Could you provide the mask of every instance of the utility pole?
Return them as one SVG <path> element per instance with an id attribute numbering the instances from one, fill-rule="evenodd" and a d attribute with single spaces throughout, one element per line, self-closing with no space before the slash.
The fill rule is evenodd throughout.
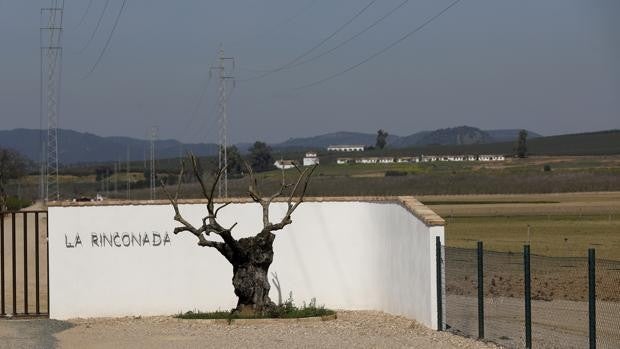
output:
<path id="1" fill-rule="evenodd" d="M 227 152 L 228 143 L 227 134 L 227 123 L 228 85 L 228 80 L 232 80 L 234 89 L 235 82 L 233 74 L 235 67 L 235 61 L 233 57 L 225 57 L 223 47 L 220 45 L 218 65 L 210 68 L 210 76 L 213 70 L 216 70 L 218 75 L 218 124 L 219 128 L 218 137 L 219 148 L 218 155 L 218 165 L 220 169 L 224 168 L 223 178 L 218 182 L 218 193 L 219 197 L 228 197 L 228 185 Z"/>
<path id="2" fill-rule="evenodd" d="M 151 129 L 150 150 L 150 199 L 153 200 L 156 198 L 156 183 L 155 162 L 155 145 L 158 135 L 158 127 L 154 125 Z"/>
<path id="3" fill-rule="evenodd" d="M 128 146 L 127 148 L 126 153 L 127 159 L 126 157 L 127 164 L 126 173 L 127 171 L 127 176 L 126 180 L 127 186 L 127 200 L 131 200 L 131 184 L 130 165 L 130 151 Z"/>
<path id="4" fill-rule="evenodd" d="M 41 175 L 42 179 L 40 183 L 41 187 L 40 194 L 42 199 L 46 201 L 60 199 L 58 175 L 59 170 L 58 137 L 58 129 L 62 59 L 62 43 L 64 0 L 52 0 L 50 8 L 41 8 L 40 45 L 40 99 L 41 125 L 44 116 L 47 120 L 47 145 L 44 152 L 45 156 L 44 161 L 42 156 Z"/>
<path id="5" fill-rule="evenodd" d="M 114 165 L 114 173 L 113 171 L 114 179 L 114 190 L 115 198 L 118 194 L 118 175 L 120 167 L 120 162 L 117 160 Z"/>

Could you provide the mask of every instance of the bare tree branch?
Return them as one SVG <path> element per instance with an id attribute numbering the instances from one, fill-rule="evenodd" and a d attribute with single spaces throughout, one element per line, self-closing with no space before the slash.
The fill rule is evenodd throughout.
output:
<path id="1" fill-rule="evenodd" d="M 263 212 L 263 232 L 269 232 L 283 229 L 287 225 L 292 223 L 291 216 L 304 199 L 310 178 L 317 166 L 315 165 L 302 171 L 297 168 L 300 173 L 289 194 L 287 202 L 287 211 L 281 221 L 275 224 L 269 221 L 269 208 L 272 202 L 277 198 L 283 195 L 284 191 L 290 188 L 291 184 L 286 184 L 285 178 L 283 173 L 280 188 L 272 195 L 266 199 L 262 198 L 257 187 L 257 182 L 252 170 L 248 168 L 250 179 L 249 191 L 250 195 L 254 201 L 261 204 Z"/>
<path id="2" fill-rule="evenodd" d="M 200 184 L 203 195 L 207 200 L 207 206 L 208 214 L 202 221 L 202 226 L 197 228 L 182 217 L 178 204 L 178 197 L 181 187 L 182 176 L 184 172 L 184 163 L 182 163 L 176 192 L 173 196 L 167 189 L 164 181 L 161 182 L 162 188 L 172 205 L 175 212 L 174 220 L 175 220 L 183 225 L 174 229 L 174 235 L 187 230 L 198 238 L 200 246 L 213 247 L 219 250 L 225 256 L 237 248 L 237 242 L 232 236 L 232 230 L 238 223 L 233 224 L 230 228 L 225 228 L 216 221 L 217 215 L 219 211 L 231 203 L 226 203 L 214 211 L 214 191 L 217 184 L 220 179 L 224 169 L 219 169 L 211 188 L 207 191 L 207 186 L 202 177 L 199 161 L 196 156 L 190 153 L 189 157 L 191 161 L 194 174 Z M 210 233 L 214 233 L 222 237 L 225 243 L 214 242 L 206 238 Z"/>

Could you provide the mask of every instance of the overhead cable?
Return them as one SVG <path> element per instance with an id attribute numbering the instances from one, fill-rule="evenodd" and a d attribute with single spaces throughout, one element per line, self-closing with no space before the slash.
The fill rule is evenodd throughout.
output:
<path id="1" fill-rule="evenodd" d="M 390 44 L 361 61 L 341 71 L 314 82 L 294 88 L 292 90 L 300 90 L 312 87 L 323 83 L 345 74 L 381 55 L 423 29 L 432 22 L 440 17 L 449 10 L 460 2 L 462 0 L 456 0 L 441 11 L 427 20 L 422 24 Z"/>
<path id="2" fill-rule="evenodd" d="M 330 49 L 319 54 L 309 58 L 301 61 L 287 68 L 288 69 L 303 65 L 309 63 L 329 54 L 351 42 L 371 29 L 386 19 L 397 11 L 409 2 L 411 0 L 404 0 L 399 4 L 384 15 L 365 28 L 361 31 L 352 36 L 335 46 Z"/>
<path id="3" fill-rule="evenodd" d="M 94 29 L 92 32 L 90 37 L 86 43 L 78 53 L 82 53 L 89 47 L 97 33 L 99 29 L 107 9 L 110 2 L 110 0 L 106 0 L 106 1 L 98 19 L 98 20 Z"/>
<path id="4" fill-rule="evenodd" d="M 237 81 L 244 82 L 251 81 L 263 78 L 274 73 L 281 71 L 289 67 L 313 52 L 315 50 L 324 45 L 328 41 L 334 37 L 338 34 L 354 21 L 358 18 L 370 7 L 378 1 L 376 0 L 372 0 L 360 10 L 351 18 L 329 35 L 323 39 L 318 43 L 295 58 L 287 63 L 280 66 L 280 67 L 265 71 L 265 73 L 254 77 L 243 79 Z"/>
<path id="5" fill-rule="evenodd" d="M 89 0 L 89 2 L 80 20 L 76 26 L 75 28 L 79 28 L 83 23 L 89 12 L 92 6 L 93 2 L 93 0 Z"/>
<path id="6" fill-rule="evenodd" d="M 108 48 L 117 27 L 119 23 L 122 13 L 123 13 L 127 3 L 127 0 L 123 0 L 123 2 L 115 20 L 114 24 L 105 44 L 97 60 L 88 73 L 84 76 L 83 80 L 87 78 L 94 72 L 104 56 Z"/>
<path id="7" fill-rule="evenodd" d="M 302 7 L 296 12 L 289 17 L 272 26 L 265 30 L 261 30 L 260 32 L 256 33 L 250 37 L 243 39 L 236 40 L 232 42 L 226 44 L 231 44 L 236 47 L 239 43 L 239 42 L 243 42 L 247 41 L 251 39 L 256 39 L 266 35 L 266 33 L 272 32 L 276 29 L 280 27 L 288 24 L 294 20 L 302 15 L 316 4 L 318 0 L 310 0 L 306 5 Z M 244 69 L 251 71 L 259 71 L 254 69 Z M 258 72 L 263 72 L 266 70 L 261 70 Z"/>

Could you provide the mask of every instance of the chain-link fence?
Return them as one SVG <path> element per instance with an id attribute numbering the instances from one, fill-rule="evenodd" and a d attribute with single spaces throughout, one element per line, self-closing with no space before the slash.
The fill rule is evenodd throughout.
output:
<path id="1" fill-rule="evenodd" d="M 444 328 L 457 334 L 491 341 L 509 348 L 537 347 L 546 348 L 582 348 L 590 346 L 590 337 L 596 337 L 596 347 L 601 348 L 620 348 L 620 261 L 596 260 L 594 253 L 588 260 L 588 251 L 584 251 L 584 258 L 545 257 L 529 254 L 529 246 L 521 253 L 508 253 L 484 251 L 481 242 L 477 249 L 469 249 L 444 247 L 445 307 Z M 596 288 L 589 281 L 595 272 Z M 591 314 L 595 314 L 596 321 L 590 321 Z M 597 292 L 594 299 L 591 292 Z"/>

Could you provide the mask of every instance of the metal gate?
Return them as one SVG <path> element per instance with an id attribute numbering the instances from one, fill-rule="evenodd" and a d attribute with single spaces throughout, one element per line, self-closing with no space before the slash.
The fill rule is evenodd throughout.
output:
<path id="1" fill-rule="evenodd" d="M 49 315 L 49 294 L 48 290 L 49 280 L 47 230 L 47 211 L 21 211 L 19 212 L 6 212 L 0 213 L 0 318 L 44 316 Z"/>

